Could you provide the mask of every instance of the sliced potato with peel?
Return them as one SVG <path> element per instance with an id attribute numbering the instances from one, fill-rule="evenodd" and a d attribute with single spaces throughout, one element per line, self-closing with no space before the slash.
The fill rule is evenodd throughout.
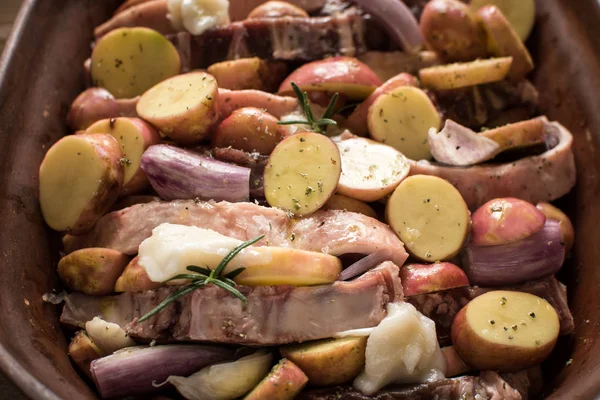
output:
<path id="1" fill-rule="evenodd" d="M 91 56 L 91 74 L 94 85 L 105 88 L 116 98 L 131 98 L 140 95 L 156 84 L 168 78 L 180 73 L 181 66 L 179 54 L 173 44 L 161 34 L 151 29 L 140 27 L 115 29 L 97 41 Z"/>
<path id="2" fill-rule="evenodd" d="M 470 213 L 465 202 L 456 188 L 447 181 L 439 177 L 424 175 L 415 175 L 407 178 L 399 185 L 389 199 L 386 208 L 386 218 L 390 226 L 402 241 L 412 255 L 422 260 L 430 262 L 447 260 L 458 254 L 466 239 L 470 226 Z"/>
<path id="3" fill-rule="evenodd" d="M 380 200 L 392 192 L 409 173 L 410 167 L 406 158 L 402 153 L 390 146 L 364 138 L 351 138 L 337 143 L 342 162 L 342 171 L 339 183 L 338 192 L 339 193 L 358 200 L 369 202 Z"/>
<path id="4" fill-rule="evenodd" d="M 292 212 L 297 215 L 305 215 L 316 211 L 324 205 L 337 188 L 341 172 L 341 158 L 336 144 L 326 136 L 313 132 L 304 132 L 289 137 L 280 142 L 272 152 L 264 173 L 264 189 L 266 200 L 271 206 L 281 208 Z"/>
<path id="5" fill-rule="evenodd" d="M 46 223 L 54 230 L 68 232 L 72 234 L 79 234 L 91 229 L 99 218 L 106 213 L 117 199 L 122 188 L 124 172 L 120 160 L 122 156 L 119 144 L 110 134 L 91 134 L 66 136 L 53 145 L 46 154 L 39 168 L 40 206 Z"/>
<path id="6" fill-rule="evenodd" d="M 140 165 L 141 158 L 145 150 L 152 145 L 160 143 L 161 138 L 157 131 L 149 124 L 138 118 L 129 118 L 121 117 L 101 120 L 90 126 L 85 132 L 86 134 L 95 133 L 104 133 L 112 135 L 119 143 L 122 153 L 121 163 L 124 167 L 124 182 L 121 196 L 125 196 L 139 191 L 147 187 L 149 184 L 148 180 Z"/>
<path id="7" fill-rule="evenodd" d="M 439 130 L 441 123 L 441 118 L 436 108 L 426 93 L 416 87 L 399 87 L 378 97 L 369 109 L 368 122 L 370 136 L 375 140 L 393 147 L 407 157 L 414 160 L 430 159 L 431 155 L 428 143 L 428 131 L 432 128 Z"/>
<path id="8" fill-rule="evenodd" d="M 334 194 L 327 202 L 322 209 L 325 210 L 341 210 L 349 212 L 359 213 L 373 218 L 377 218 L 377 214 L 373 208 L 367 204 L 363 202 L 347 196 L 339 194 Z"/>
<path id="9" fill-rule="evenodd" d="M 506 78 L 509 73 L 513 61 L 512 57 L 501 57 L 495 58 L 437 66 L 421 69 L 419 75 L 422 85 L 425 87 L 436 90 L 446 90 L 455 89 L 500 81 Z"/>
<path id="10" fill-rule="evenodd" d="M 470 6 L 473 11 L 476 11 L 485 6 L 490 5 L 498 7 L 506 17 L 523 42 L 529 37 L 535 21 L 535 0 L 471 0 Z"/>
<path id="11" fill-rule="evenodd" d="M 541 144 L 545 143 L 545 133 L 544 124 L 541 118 L 536 118 L 528 120 L 502 126 L 497 128 L 484 131 L 478 134 L 492 140 L 500 145 L 502 150 L 505 150 L 530 146 Z"/>
<path id="12" fill-rule="evenodd" d="M 218 87 L 215 78 L 211 75 L 204 72 L 192 72 L 168 79 L 156 85 L 142 95 L 139 100 L 136 108 L 138 115 L 158 128 L 161 132 L 175 141 L 182 144 L 195 144 L 206 138 L 218 119 Z"/>
<path id="13" fill-rule="evenodd" d="M 244 58 L 225 61 L 213 64 L 207 68 L 207 71 L 217 79 L 220 88 L 235 90 L 242 90 L 251 89 L 272 92 L 276 91 L 288 72 L 287 64 L 283 62 L 264 60 L 257 57 L 252 58 Z"/>
<path id="14" fill-rule="evenodd" d="M 491 291 L 476 298 L 466 305 L 456 316 L 452 325 L 452 342 L 459 355 L 467 364 L 476 369 L 487 370 L 510 371 L 521 370 L 539 364 L 547 358 L 553 349 L 558 337 L 560 329 L 559 319 L 556 311 L 546 300 L 531 294 L 512 291 Z"/>

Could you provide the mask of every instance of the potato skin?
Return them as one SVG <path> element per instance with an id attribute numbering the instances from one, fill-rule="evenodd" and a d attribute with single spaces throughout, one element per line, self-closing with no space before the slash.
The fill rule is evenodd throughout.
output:
<path id="1" fill-rule="evenodd" d="M 473 13 L 467 5 L 456 0 L 431 0 L 424 8 L 420 22 L 421 31 L 425 40 L 433 50 L 449 61 L 468 61 L 486 57 L 488 53 L 486 45 L 485 31 Z"/>
<path id="2" fill-rule="evenodd" d="M 73 102 L 69 110 L 67 117 L 67 124 L 73 131 L 84 130 L 94 123 L 102 119 L 111 118 L 122 116 L 136 116 L 135 105 L 137 98 L 116 100 L 113 95 L 105 89 L 94 87 L 86 90 L 79 95 Z"/>
<path id="3" fill-rule="evenodd" d="M 491 343 L 483 339 L 472 329 L 467 321 L 466 313 L 469 303 L 459 311 L 454 320 L 451 329 L 451 336 L 454 347 L 460 356 L 467 364 L 475 369 L 484 370 L 491 370 L 507 372 L 518 371 L 539 364 L 549 356 L 553 349 L 556 341 L 549 342 L 542 346 L 529 348 L 520 346 L 519 351 L 515 351 L 515 346 L 511 346 L 495 343 Z"/>
<path id="4" fill-rule="evenodd" d="M 350 337 L 352 338 L 335 339 L 282 347 L 280 350 L 281 355 L 298 365 L 308 377 L 311 385 L 320 386 L 329 386 L 341 384 L 349 381 L 355 378 L 361 371 L 364 368 L 367 337 Z"/>
<path id="5" fill-rule="evenodd" d="M 268 1 L 263 4 L 258 6 L 251 11 L 247 18 L 247 19 L 268 18 L 274 18 L 288 16 L 292 17 L 307 18 L 309 17 L 308 13 L 304 10 L 294 5 L 284 1 Z"/>
<path id="6" fill-rule="evenodd" d="M 302 389 L 308 381 L 307 377 L 301 369 L 292 362 L 284 358 L 280 361 L 264 379 L 243 399 L 246 400 L 261 400 L 265 399 L 276 400 L 292 400 Z"/>
<path id="7" fill-rule="evenodd" d="M 154 282 L 150 280 L 145 270 L 138 262 L 139 260 L 137 256 L 132 260 L 131 260 L 124 269 L 121 275 L 119 276 L 114 285 L 114 292 L 125 292 L 149 290 L 156 289 L 164 285 L 159 282 Z"/>
<path id="8" fill-rule="evenodd" d="M 282 62 L 265 60 L 255 57 L 219 62 L 208 67 L 207 72 L 213 75 L 217 80 L 219 88 L 233 90 L 259 90 L 268 92 L 272 92 L 276 91 L 288 72 L 287 64 Z"/>
<path id="9" fill-rule="evenodd" d="M 58 273 L 60 277 L 67 286 L 76 291 L 86 294 L 100 296 L 111 294 L 113 291 L 115 283 L 129 261 L 129 257 L 113 249 L 97 248 L 84 248 L 76 251 L 67 255 L 60 260 L 58 264 Z"/>
<path id="10" fill-rule="evenodd" d="M 91 362 L 103 356 L 103 354 L 100 350 L 87 335 L 84 331 L 78 331 L 70 342 L 68 349 L 68 353 L 73 361 L 87 376 L 91 378 L 90 367 Z"/>
<path id="11" fill-rule="evenodd" d="M 546 217 L 548 219 L 559 221 L 561 229 L 563 233 L 563 238 L 565 245 L 565 252 L 569 252 L 574 244 L 575 234 L 574 228 L 572 222 L 566 214 L 556 207 L 546 202 L 541 202 L 536 205 L 536 208 L 542 212 Z"/>
<path id="12" fill-rule="evenodd" d="M 419 294 L 435 292 L 460 287 L 470 286 L 468 278 L 464 271 L 454 264 L 447 262 L 440 262 L 428 265 L 426 264 L 408 264 L 401 267 L 400 272 L 400 276 L 404 294 L 406 296 L 411 296 Z"/>

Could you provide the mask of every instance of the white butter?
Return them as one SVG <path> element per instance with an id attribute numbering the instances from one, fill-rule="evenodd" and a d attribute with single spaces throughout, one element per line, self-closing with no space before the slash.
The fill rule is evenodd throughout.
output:
<path id="1" fill-rule="evenodd" d="M 200 35 L 209 29 L 228 24 L 230 23 L 229 12 L 229 0 L 167 0 L 168 16 L 173 26 L 177 30 L 186 30 L 194 35 Z"/>
<path id="2" fill-rule="evenodd" d="M 367 342 L 365 370 L 354 380 L 354 387 L 367 395 L 373 394 L 385 386 L 392 383 L 421 383 L 443 379 L 446 367 L 444 358 L 437 341 L 435 323 L 421 314 L 410 303 L 389 303 L 387 307 L 387 315 L 381 323 L 373 329 Z"/>
<path id="3" fill-rule="evenodd" d="M 196 227 L 164 223 L 153 229 L 152 236 L 141 243 L 139 247 L 139 263 L 146 271 L 150 280 L 154 282 L 163 282 L 174 277 L 179 274 L 187 274 L 192 273 L 185 268 L 191 265 L 215 269 L 222 260 L 236 247 L 244 242 L 223 235 L 211 230 Z M 238 268 L 254 265 L 266 265 L 271 262 L 272 257 L 269 252 L 259 248 L 248 247 L 241 251 L 228 265 L 224 273 L 230 272 Z"/>

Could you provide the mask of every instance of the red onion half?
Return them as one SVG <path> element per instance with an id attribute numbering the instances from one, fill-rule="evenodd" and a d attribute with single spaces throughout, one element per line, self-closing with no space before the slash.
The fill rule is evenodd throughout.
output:
<path id="1" fill-rule="evenodd" d="M 187 199 L 213 200 L 220 201 L 238 202 L 248 200 L 250 187 L 250 169 L 222 162 L 190 151 L 167 145 L 154 145 L 147 149 L 142 157 L 141 166 L 148 177 L 153 188 L 164 200 Z"/>
<path id="2" fill-rule="evenodd" d="M 562 231 L 559 222 L 552 220 L 547 220 L 543 228 L 536 233 L 521 240 L 506 244 L 493 246 L 476 246 L 471 243 L 467 246 L 463 254 L 463 267 L 472 285 L 491 286 L 511 285 L 538 279 L 555 274 L 561 267 L 564 261 L 564 244 Z"/>
<path id="3" fill-rule="evenodd" d="M 392 40 L 403 48 L 404 52 L 411 53 L 416 52 L 424 43 L 418 22 L 411 11 L 402 0 L 352 0 L 363 9 L 383 24 Z"/>
<path id="4" fill-rule="evenodd" d="M 338 280 L 346 281 L 355 277 L 363 274 L 379 265 L 383 262 L 392 260 L 393 258 L 391 250 L 387 249 L 385 250 L 381 250 L 370 254 L 354 263 L 340 273 L 338 277 Z"/>
<path id="5" fill-rule="evenodd" d="M 97 388 L 103 398 L 108 398 L 150 393 L 160 390 L 153 383 L 163 383 L 170 375 L 187 376 L 207 366 L 233 358 L 233 350 L 221 347 L 204 345 L 166 345 L 150 347 L 135 347 L 124 349 L 111 355 L 95 360 L 91 364 L 91 372 Z"/>

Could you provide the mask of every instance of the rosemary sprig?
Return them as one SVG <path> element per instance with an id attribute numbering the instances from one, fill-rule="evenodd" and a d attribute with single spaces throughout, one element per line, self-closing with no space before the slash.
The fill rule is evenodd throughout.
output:
<path id="1" fill-rule="evenodd" d="M 301 120 L 281 121 L 277 123 L 280 125 L 291 125 L 296 124 L 309 125 L 311 129 L 318 133 L 324 134 L 326 127 L 329 125 L 337 125 L 337 122 L 331 118 L 335 113 L 335 106 L 339 97 L 339 93 L 335 93 L 332 97 L 326 110 L 321 118 L 316 120 L 310 106 L 307 93 L 301 91 L 299 87 L 293 82 L 291 82 L 292 87 L 302 107 L 304 115 L 306 116 L 306 120 Z"/>
<path id="2" fill-rule="evenodd" d="M 207 268 L 190 265 L 185 268 L 194 274 L 179 274 L 165 282 L 182 279 L 190 280 L 191 282 L 178 290 L 166 298 L 152 310 L 137 320 L 137 322 L 143 322 L 158 313 L 171 303 L 205 285 L 212 284 L 225 290 L 238 298 L 245 303 L 248 301 L 240 291 L 236 289 L 236 283 L 232 280 L 246 269 L 244 268 L 239 268 L 223 276 L 222 273 L 229 263 L 238 253 L 262 239 L 265 235 L 261 235 L 253 239 L 246 241 L 235 248 L 226 256 L 223 259 L 213 271 Z"/>

